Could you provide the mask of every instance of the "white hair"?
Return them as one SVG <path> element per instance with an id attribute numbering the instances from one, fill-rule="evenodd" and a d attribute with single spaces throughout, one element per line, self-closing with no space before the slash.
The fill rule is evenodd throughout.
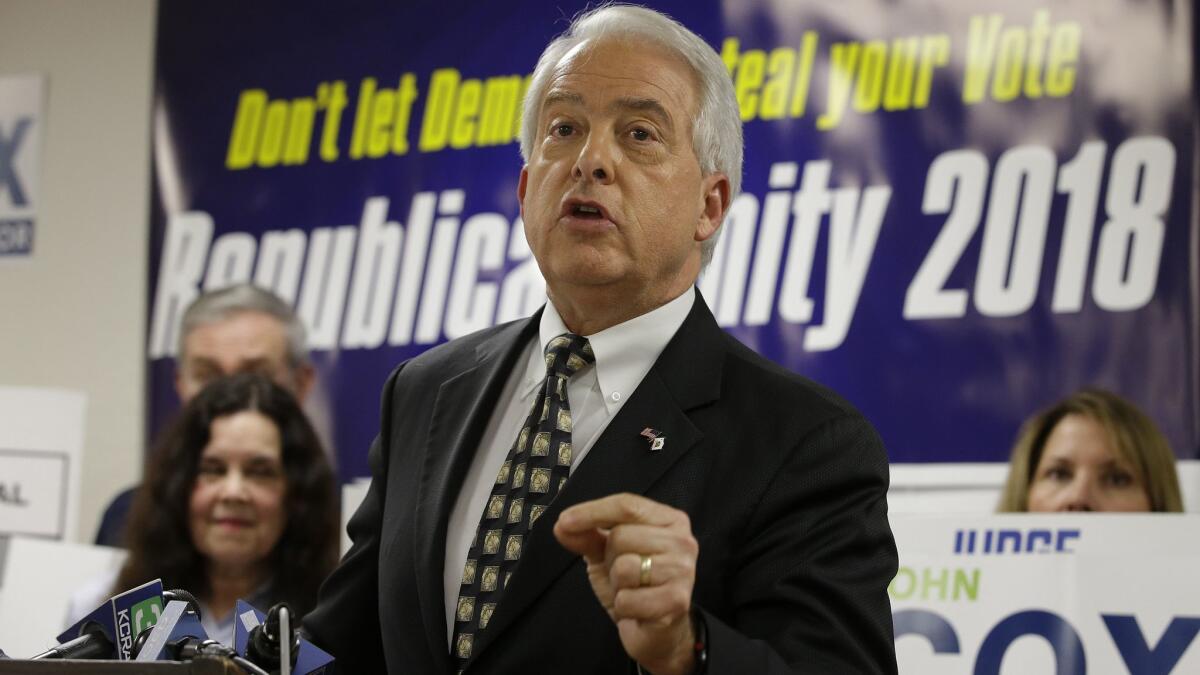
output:
<path id="1" fill-rule="evenodd" d="M 603 38 L 643 38 L 679 56 L 691 67 L 700 83 L 699 110 L 693 125 L 692 145 L 704 176 L 720 171 L 728 177 L 730 184 L 730 204 L 740 191 L 742 173 L 743 141 L 740 112 L 731 79 L 722 59 L 708 43 L 678 22 L 663 13 L 636 5 L 610 4 L 578 15 L 567 30 L 548 45 L 538 60 L 524 102 L 520 141 L 522 157 L 528 163 L 533 149 L 540 107 L 554 70 L 567 53 L 586 40 L 598 41 Z M 702 246 L 702 265 L 706 266 L 711 258 L 720 232 L 719 228 Z"/>

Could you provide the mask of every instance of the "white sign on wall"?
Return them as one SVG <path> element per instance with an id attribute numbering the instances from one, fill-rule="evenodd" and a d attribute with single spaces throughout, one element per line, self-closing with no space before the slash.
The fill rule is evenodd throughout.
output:
<path id="1" fill-rule="evenodd" d="M 81 392 L 42 388 L 0 386 L 0 535 L 17 534 L 60 540 L 74 540 L 78 517 L 86 398 Z"/>
<path id="2" fill-rule="evenodd" d="M 123 549 L 77 544 L 16 536 L 11 538 L 0 566 L 0 634 L 3 638 L 3 648 L 12 658 L 27 658 L 57 644 L 55 637 L 67 626 L 71 595 L 82 591 L 84 598 L 92 587 L 104 587 L 103 580 L 114 579 L 127 555 Z"/>
<path id="3" fill-rule="evenodd" d="M 65 530 L 67 491 L 70 463 L 66 452 L 36 452 L 0 448 L 0 533 L 40 536 L 55 539 L 62 539 Z"/>
<path id="4" fill-rule="evenodd" d="M 33 252 L 35 227 L 37 221 L 38 175 L 44 119 L 43 107 L 45 77 L 38 75 L 0 77 L 0 258 L 28 258 Z"/>

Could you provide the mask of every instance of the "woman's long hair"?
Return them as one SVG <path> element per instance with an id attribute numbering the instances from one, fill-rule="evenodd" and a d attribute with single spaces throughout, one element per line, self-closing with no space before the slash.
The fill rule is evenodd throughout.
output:
<path id="1" fill-rule="evenodd" d="M 167 588 L 184 588 L 203 600 L 210 592 L 206 558 L 194 547 L 189 524 L 189 504 L 203 450 L 208 444 L 214 420 L 243 411 L 255 411 L 272 420 L 280 432 L 283 469 L 286 482 L 285 502 L 286 526 L 265 564 L 272 576 L 268 594 L 270 602 L 286 601 L 301 616 L 315 606 L 319 585 L 337 563 L 339 540 L 339 509 L 334 476 L 316 433 L 292 395 L 261 374 L 239 374 L 212 382 L 194 397 L 174 421 L 151 456 L 143 482 L 135 495 L 123 537 L 130 554 L 116 581 L 117 593 L 160 577 Z"/>

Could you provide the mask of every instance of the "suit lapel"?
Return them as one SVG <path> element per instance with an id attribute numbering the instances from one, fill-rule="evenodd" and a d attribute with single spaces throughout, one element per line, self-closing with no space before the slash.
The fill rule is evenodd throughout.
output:
<path id="1" fill-rule="evenodd" d="M 562 493 L 539 519 L 519 564 L 486 630 L 480 635 L 473 651 L 473 661 L 514 622 L 519 622 L 520 614 L 544 593 L 548 586 L 580 558 L 564 549 L 552 535 L 553 523 L 567 506 L 622 492 L 644 494 L 704 436 L 686 413 L 718 398 L 724 357 L 723 334 L 697 292 L 694 308 L 624 407 L 614 417 L 568 481 Z M 651 451 L 649 441 L 639 433 L 648 426 L 660 431 L 666 442 L 661 450 Z"/>
<path id="2" fill-rule="evenodd" d="M 443 578 L 448 520 L 459 491 L 500 394 L 524 347 L 535 331 L 540 317 L 540 311 L 525 323 L 518 322 L 505 328 L 478 346 L 474 353 L 470 354 L 463 370 L 445 380 L 436 393 L 431 418 L 416 506 L 415 546 L 417 553 L 417 584 L 423 622 L 431 651 L 437 658 L 449 659 L 449 652 L 446 640 Z M 414 414 L 410 411 L 397 411 L 401 414 Z"/>

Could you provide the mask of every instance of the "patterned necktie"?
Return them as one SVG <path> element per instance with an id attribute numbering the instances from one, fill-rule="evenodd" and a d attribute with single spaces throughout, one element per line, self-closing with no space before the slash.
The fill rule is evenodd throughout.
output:
<path id="1" fill-rule="evenodd" d="M 464 568 L 457 607 L 452 651 L 461 670 L 470 657 L 475 637 L 486 628 L 522 552 L 523 544 L 537 519 L 552 502 L 567 480 L 572 458 L 571 434 L 572 424 L 566 381 L 595 358 L 587 339 L 567 332 L 551 340 L 545 349 L 546 380 L 499 472 L 470 548 Z"/>

